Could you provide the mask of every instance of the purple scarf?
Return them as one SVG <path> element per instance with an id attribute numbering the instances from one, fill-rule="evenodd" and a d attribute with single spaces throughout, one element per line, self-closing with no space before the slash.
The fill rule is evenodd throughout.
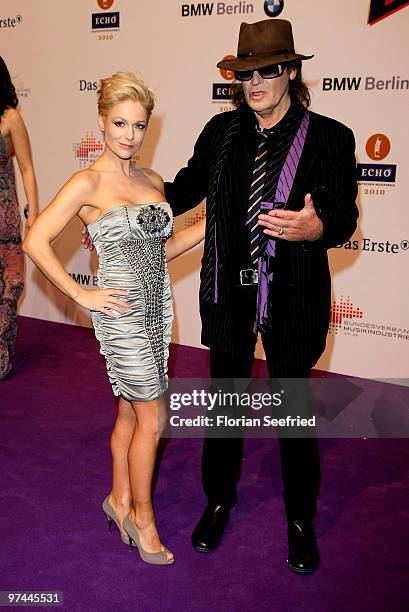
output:
<path id="1" fill-rule="evenodd" d="M 287 204 L 303 149 L 308 129 L 310 116 L 308 111 L 306 110 L 298 130 L 291 145 L 282 169 L 279 178 L 273 202 L 262 202 L 261 207 L 265 209 L 283 208 Z M 257 301 L 256 318 L 253 329 L 254 333 L 261 331 L 265 331 L 265 327 L 268 320 L 267 303 L 268 305 L 268 286 L 273 278 L 273 274 L 270 264 L 275 255 L 276 239 L 269 237 L 266 241 L 264 246 L 261 250 L 258 260 L 258 284 Z"/>

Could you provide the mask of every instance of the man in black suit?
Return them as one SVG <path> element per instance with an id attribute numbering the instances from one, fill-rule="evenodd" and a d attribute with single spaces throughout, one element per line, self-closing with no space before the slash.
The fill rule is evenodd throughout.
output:
<path id="1" fill-rule="evenodd" d="M 250 378 L 257 333 L 261 333 L 269 374 L 273 378 L 306 378 L 325 348 L 330 308 L 330 277 L 326 249 L 347 241 L 355 231 L 358 212 L 355 202 L 357 192 L 353 134 L 350 129 L 332 119 L 307 111 L 310 97 L 301 77 L 301 61 L 313 57 L 295 53 L 291 24 L 284 20 L 276 19 L 241 25 L 237 59 L 220 61 L 218 67 L 233 70 L 238 86 L 235 96 L 236 110 L 213 117 L 200 134 L 189 162 L 166 187 L 166 196 L 176 214 L 183 213 L 207 197 L 207 227 L 201 276 L 200 307 L 202 322 L 202 342 L 210 348 L 211 378 Z M 291 569 L 300 573 L 312 572 L 320 563 L 313 523 L 320 483 L 319 447 L 316 437 L 279 438 L 284 499 L 288 522 L 289 553 L 288 562 Z M 236 490 L 242 459 L 242 442 L 241 438 L 215 439 L 208 437 L 203 444 L 202 477 L 208 505 L 192 535 L 194 549 L 205 552 L 217 548 L 229 519 L 229 511 L 237 502 Z"/>

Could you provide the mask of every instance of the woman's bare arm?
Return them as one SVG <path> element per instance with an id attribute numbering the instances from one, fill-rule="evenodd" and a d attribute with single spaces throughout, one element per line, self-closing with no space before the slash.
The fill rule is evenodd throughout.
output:
<path id="1" fill-rule="evenodd" d="M 203 220 L 189 228 L 175 232 L 167 242 L 165 248 L 167 261 L 170 261 L 179 255 L 184 253 L 200 243 L 204 239 L 205 231 L 205 218 Z"/>
<path id="2" fill-rule="evenodd" d="M 23 249 L 49 280 L 61 291 L 80 305 L 90 310 L 98 310 L 111 316 L 111 309 L 124 312 L 128 305 L 115 296 L 127 295 L 127 292 L 119 289 L 85 290 L 68 274 L 51 245 L 52 241 L 62 232 L 69 222 L 89 199 L 93 189 L 92 181 L 85 172 L 79 172 L 72 177 L 62 188 L 51 203 L 39 216 L 28 233 L 23 244 Z"/>
<path id="3" fill-rule="evenodd" d="M 28 205 L 28 217 L 26 221 L 26 230 L 33 224 L 38 214 L 39 207 L 38 204 L 38 188 L 32 158 L 31 145 L 26 127 L 22 117 L 17 109 L 9 109 L 7 112 L 7 120 L 12 144 L 23 180 L 23 183 Z"/>
<path id="4" fill-rule="evenodd" d="M 205 220 L 202 221 L 189 228 L 175 232 L 172 236 L 166 243 L 166 258 L 169 261 L 184 253 L 200 243 L 204 239 L 205 231 Z M 162 177 L 152 170 L 145 169 L 145 172 L 149 173 L 149 178 L 156 188 L 163 196 L 165 201 L 164 184 Z"/>

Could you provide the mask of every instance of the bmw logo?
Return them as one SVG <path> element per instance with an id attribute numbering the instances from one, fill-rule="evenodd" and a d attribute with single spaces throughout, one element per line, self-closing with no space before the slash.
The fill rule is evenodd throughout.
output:
<path id="1" fill-rule="evenodd" d="M 264 3 L 264 10 L 268 17 L 277 17 L 282 11 L 284 7 L 284 0 L 265 0 Z"/>

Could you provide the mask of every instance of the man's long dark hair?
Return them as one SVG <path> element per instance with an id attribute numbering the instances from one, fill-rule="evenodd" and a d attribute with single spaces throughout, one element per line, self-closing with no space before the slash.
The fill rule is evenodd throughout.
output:
<path id="1" fill-rule="evenodd" d="M 302 67 L 301 60 L 296 60 L 285 65 L 287 68 L 294 67 L 297 71 L 295 78 L 289 81 L 289 88 L 290 96 L 292 101 L 297 101 L 297 100 L 307 108 L 311 105 L 311 99 L 308 87 L 305 84 L 302 79 Z M 237 82 L 232 84 L 232 93 L 231 100 L 237 109 L 241 104 L 245 103 L 245 98 L 242 83 Z"/>
<path id="2" fill-rule="evenodd" d="M 18 100 L 15 89 L 11 80 L 10 74 L 4 61 L 0 55 L 0 119 L 4 112 L 8 108 L 16 108 L 18 104 Z"/>

